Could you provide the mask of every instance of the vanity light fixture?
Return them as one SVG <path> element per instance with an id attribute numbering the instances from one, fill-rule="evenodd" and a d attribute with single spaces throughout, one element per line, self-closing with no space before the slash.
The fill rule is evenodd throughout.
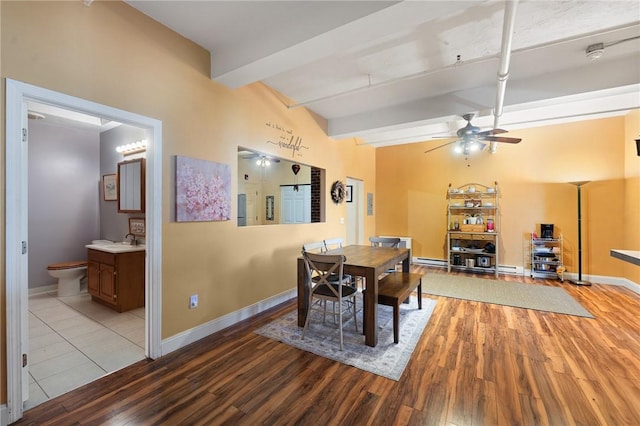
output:
<path id="1" fill-rule="evenodd" d="M 147 144 L 147 140 L 141 140 L 129 144 L 121 145 L 116 147 L 116 151 L 124 156 L 146 151 Z"/>

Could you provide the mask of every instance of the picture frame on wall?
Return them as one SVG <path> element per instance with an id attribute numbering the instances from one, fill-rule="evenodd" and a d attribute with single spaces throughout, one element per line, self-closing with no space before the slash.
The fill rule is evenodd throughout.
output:
<path id="1" fill-rule="evenodd" d="M 129 233 L 130 233 L 136 236 L 145 236 L 146 232 L 145 218 L 129 218 Z"/>
<path id="2" fill-rule="evenodd" d="M 102 176 L 102 187 L 103 197 L 104 201 L 117 201 L 118 197 L 117 196 L 117 174 L 108 174 Z"/>
<path id="3" fill-rule="evenodd" d="M 274 219 L 275 198 L 273 195 L 268 195 L 270 196 L 266 196 L 266 220 L 273 221 Z"/>
<path id="4" fill-rule="evenodd" d="M 346 192 L 345 199 L 347 203 L 349 203 L 353 202 L 353 186 L 351 185 L 346 185 Z"/>

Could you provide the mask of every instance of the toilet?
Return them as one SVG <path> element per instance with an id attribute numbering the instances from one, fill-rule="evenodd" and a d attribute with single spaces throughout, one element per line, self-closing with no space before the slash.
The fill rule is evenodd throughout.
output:
<path id="1" fill-rule="evenodd" d="M 50 264 L 47 269 L 50 276 L 58 279 L 58 283 L 57 296 L 70 296 L 80 294 L 80 289 L 81 281 L 86 275 L 87 265 L 87 261 L 72 261 L 68 262 L 65 262 Z"/>

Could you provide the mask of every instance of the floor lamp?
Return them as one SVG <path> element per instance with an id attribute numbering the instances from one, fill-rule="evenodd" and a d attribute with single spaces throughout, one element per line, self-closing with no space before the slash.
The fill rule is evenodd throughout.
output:
<path id="1" fill-rule="evenodd" d="M 577 280 L 570 280 L 568 281 L 576 285 L 591 285 L 591 283 L 582 279 L 582 249 L 581 226 L 581 187 L 591 181 L 579 181 L 575 182 L 568 182 L 577 187 L 577 207 L 578 211 L 577 215 L 578 219 L 578 276 Z"/>

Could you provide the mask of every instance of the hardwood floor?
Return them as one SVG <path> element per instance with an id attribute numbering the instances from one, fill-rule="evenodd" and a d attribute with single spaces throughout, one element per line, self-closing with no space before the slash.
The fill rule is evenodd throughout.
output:
<path id="1" fill-rule="evenodd" d="M 178 424 L 199 425 L 222 424 L 245 425 L 267 424 L 416 425 L 640 425 L 640 295 L 622 287 L 595 284 L 588 287 L 518 276 L 503 276 L 503 280 L 561 286 L 596 317 L 592 319 L 425 295 L 438 301 L 436 308 L 401 379 L 397 382 L 305 352 L 253 333 L 253 329 L 297 307 L 292 301 L 157 360 L 140 362 L 91 384 L 29 410 L 18 424 L 31 425 L 125 425 Z M 413 266 L 413 271 L 425 273 L 445 273 L 441 270 Z"/>

